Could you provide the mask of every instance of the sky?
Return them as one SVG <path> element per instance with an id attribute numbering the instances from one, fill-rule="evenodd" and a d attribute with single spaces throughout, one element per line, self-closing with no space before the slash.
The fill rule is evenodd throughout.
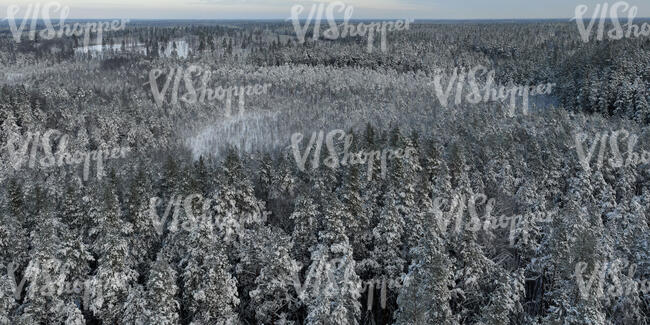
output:
<path id="1" fill-rule="evenodd" d="M 345 0 L 345 5 L 354 7 L 352 19 L 406 19 L 536 19 L 551 18 L 570 19 L 575 15 L 576 6 L 583 4 L 589 6 L 586 16 L 591 17 L 597 4 L 606 3 L 602 0 L 422 0 Z M 100 19 L 119 18 L 142 19 L 289 19 L 293 5 L 304 5 L 304 19 L 315 2 L 303 0 L 57 0 L 61 5 L 70 7 L 68 19 L 85 18 Z M 28 5 L 39 3 L 43 5 L 53 1 L 13 0 L 0 0 L 0 6 L 4 12 L 2 16 L 6 17 L 8 6 L 18 5 L 20 9 L 16 18 L 24 17 Z M 638 7 L 638 17 L 650 17 L 650 0 L 628 0 L 629 5 Z M 59 17 L 58 11 L 50 14 L 53 20 Z M 619 17 L 626 17 L 627 13 L 619 12 Z M 336 0 L 323 0 L 320 2 L 333 2 Z M 617 1 L 608 1 L 612 4 Z"/>

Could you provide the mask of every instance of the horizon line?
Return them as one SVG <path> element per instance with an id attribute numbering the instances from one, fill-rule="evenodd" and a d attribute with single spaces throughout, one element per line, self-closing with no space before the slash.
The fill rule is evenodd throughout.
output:
<path id="1" fill-rule="evenodd" d="M 290 18 L 117 18 L 113 17 L 111 18 L 67 18 L 68 21 L 81 20 L 85 21 L 88 20 L 114 20 L 127 19 L 133 21 L 159 21 L 163 20 L 176 21 L 275 21 L 286 22 L 290 20 Z M 408 19 L 418 21 L 498 21 L 519 20 L 523 21 L 530 20 L 551 20 L 571 21 L 575 20 L 575 17 L 570 17 L 568 18 L 360 18 L 350 19 L 347 21 L 357 21 L 380 20 L 386 21 L 391 20 L 403 20 Z M 611 16 L 604 18 L 598 18 L 594 21 L 607 20 L 611 20 Z M 650 20 L 650 17 L 636 17 L 637 20 Z M 24 20 L 31 21 L 32 19 L 28 19 L 20 18 L 13 21 L 20 21 Z M 3 22 L 8 20 L 7 17 L 0 20 Z M 335 19 L 335 21 L 345 21 L 342 19 Z M 37 21 L 43 21 L 43 18 L 38 18 Z M 300 19 L 300 21 L 305 21 L 308 19 Z M 618 19 L 624 21 L 624 17 Z"/>

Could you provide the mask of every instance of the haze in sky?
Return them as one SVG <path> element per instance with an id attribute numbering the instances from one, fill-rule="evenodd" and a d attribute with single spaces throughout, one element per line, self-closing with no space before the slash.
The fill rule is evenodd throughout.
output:
<path id="1" fill-rule="evenodd" d="M 598 0 L 583 0 L 579 1 L 565 0 L 347 0 L 344 4 L 354 6 L 354 19 L 363 19 L 376 18 L 380 19 L 397 18 L 436 19 L 530 19 L 553 18 L 569 19 L 574 16 L 576 6 L 582 4 L 590 6 L 586 16 L 591 16 L 596 5 L 606 1 Z M 58 0 L 62 5 L 71 7 L 69 18 L 94 18 L 171 19 L 289 19 L 291 7 L 296 4 L 304 4 L 307 13 L 314 1 L 280 0 Z M 638 17 L 650 17 L 650 2 L 646 0 L 628 0 L 629 4 L 638 7 Z M 40 2 L 29 0 L 0 0 L 6 16 L 7 6 L 18 5 L 25 8 L 31 3 Z M 40 1 L 41 5 L 50 1 Z M 332 2 L 335 0 L 325 0 L 324 2 Z M 19 16 L 26 10 L 22 9 Z M 609 1 L 610 5 L 616 1 Z"/>

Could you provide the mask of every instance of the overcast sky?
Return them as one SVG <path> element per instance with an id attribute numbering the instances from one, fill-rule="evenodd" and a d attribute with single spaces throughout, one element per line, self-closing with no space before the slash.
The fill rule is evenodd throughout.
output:
<path id="1" fill-rule="evenodd" d="M 343 3 L 354 7 L 353 19 L 384 18 L 449 19 L 563 18 L 568 19 L 574 16 L 576 6 L 582 4 L 589 5 L 588 17 L 590 17 L 596 5 L 606 1 L 590 0 L 575 1 L 569 0 L 348 0 Z M 59 3 L 70 7 L 70 14 L 68 18 L 103 18 L 188 19 L 289 19 L 291 7 L 296 4 L 303 4 L 308 12 L 314 2 L 302 0 L 93 0 L 60 0 Z M 6 17 L 7 7 L 12 4 L 22 6 L 18 16 L 22 18 L 29 3 L 39 3 L 44 4 L 51 1 L 11 0 L 0 0 L 4 12 L 2 16 Z M 650 0 L 631 0 L 627 2 L 638 7 L 638 17 L 650 17 Z M 54 13 L 52 19 L 58 17 L 58 13 Z M 335 0 L 325 0 L 324 2 L 332 2 Z M 627 16 L 621 12 L 618 16 Z M 610 5 L 616 1 L 609 1 Z"/>

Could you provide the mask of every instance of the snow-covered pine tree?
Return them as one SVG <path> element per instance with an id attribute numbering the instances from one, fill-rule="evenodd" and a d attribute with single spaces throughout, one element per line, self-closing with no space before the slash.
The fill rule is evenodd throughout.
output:
<path id="1" fill-rule="evenodd" d="M 515 202 L 517 206 L 516 215 L 510 217 L 513 218 L 520 216 L 520 219 L 511 220 L 507 230 L 509 238 L 508 239 L 515 247 L 525 260 L 529 260 L 535 256 L 541 240 L 542 239 L 543 229 L 547 229 L 545 222 L 549 212 L 544 203 L 546 203 L 538 197 L 537 185 L 533 180 L 525 182 L 520 186 L 515 195 Z M 514 226 L 512 230 L 509 227 Z"/>
<path id="2" fill-rule="evenodd" d="M 271 194 L 271 198 L 276 199 L 286 197 L 293 197 L 295 194 L 296 183 L 297 181 L 293 173 L 297 166 L 292 165 L 293 160 L 290 158 L 290 154 L 288 150 L 278 157 L 278 163 L 272 174 L 273 190 Z"/>
<path id="3" fill-rule="evenodd" d="M 446 252 L 446 245 L 439 235 L 439 230 L 433 219 L 427 222 L 429 230 L 422 238 L 419 245 L 412 249 L 414 260 L 409 268 L 409 272 L 403 278 L 397 301 L 399 307 L 395 314 L 395 324 L 434 324 L 451 325 L 458 324 L 458 320 L 453 314 L 450 304 L 452 300 L 452 293 L 455 286 L 453 264 Z"/>
<path id="4" fill-rule="evenodd" d="M 176 299 L 178 288 L 176 284 L 177 276 L 176 272 L 168 263 L 165 259 L 164 255 L 158 254 L 156 260 L 151 268 L 147 282 L 146 301 L 147 323 L 151 324 L 172 325 L 178 324 L 179 320 L 179 303 Z"/>
<path id="5" fill-rule="evenodd" d="M 192 233 L 196 231 L 195 227 L 206 218 L 210 220 L 209 207 L 205 202 L 210 198 L 204 197 L 200 200 L 201 194 L 197 192 L 197 183 L 186 180 L 191 176 L 186 173 L 185 181 L 179 182 L 178 187 L 175 191 L 173 196 L 163 197 L 161 203 L 160 207 L 157 211 L 157 216 L 162 224 L 156 225 L 157 229 L 156 236 L 162 235 L 162 243 L 161 251 L 172 265 L 177 265 L 187 254 L 189 244 L 188 239 Z M 189 210 L 186 209 L 185 202 L 188 198 L 193 200 L 188 206 Z M 193 215 L 188 215 L 189 211 Z M 159 230 L 162 234 L 157 234 Z"/>
<path id="6" fill-rule="evenodd" d="M 62 313 L 65 325 L 86 325 L 86 320 L 84 316 L 82 311 L 80 310 L 76 304 L 69 302 L 64 307 Z"/>
<path id="7" fill-rule="evenodd" d="M 431 192 L 431 196 L 435 204 L 436 199 L 446 199 L 450 204 L 453 194 L 453 189 L 451 183 L 451 176 L 447 165 L 445 161 L 441 160 L 439 164 L 438 172 L 436 176 L 432 185 Z"/>
<path id="8" fill-rule="evenodd" d="M 123 304 L 129 294 L 130 289 L 138 276 L 135 266 L 135 261 L 130 254 L 129 248 L 129 237 L 132 232 L 132 225 L 122 220 L 120 204 L 115 191 L 115 173 L 111 170 L 104 186 L 103 205 L 101 211 L 97 239 L 94 245 L 94 250 L 98 255 L 98 267 L 90 283 L 90 309 L 97 316 L 109 323 L 117 322 L 122 318 Z"/>
<path id="9" fill-rule="evenodd" d="M 492 276 L 493 279 L 491 284 L 495 286 L 494 290 L 490 292 L 488 303 L 481 307 L 481 317 L 478 324 L 485 325 L 495 325 L 517 323 L 521 321 L 519 315 L 523 310 L 522 301 L 525 295 L 524 280 L 523 270 L 517 272 L 511 275 L 506 273 L 505 270 L 500 270 Z"/>
<path id="10" fill-rule="evenodd" d="M 182 175 L 180 169 L 179 164 L 173 156 L 169 156 L 165 162 L 163 169 L 163 177 L 161 178 L 160 189 L 160 197 L 165 198 L 170 198 L 178 193 L 181 188 Z"/>
<path id="11" fill-rule="evenodd" d="M 252 184 L 246 175 L 241 162 L 235 150 L 230 148 L 223 164 L 223 173 L 220 177 L 219 187 L 214 196 L 215 200 L 211 207 L 217 228 L 219 230 L 221 238 L 228 242 L 236 241 L 239 233 L 245 229 L 252 229 L 264 223 L 264 211 L 265 203 L 256 198 Z"/>
<path id="12" fill-rule="evenodd" d="M 481 301 L 486 300 L 484 284 L 489 276 L 496 271 L 495 263 L 486 256 L 477 239 L 477 232 L 469 231 L 465 231 L 453 240 L 457 242 L 452 247 L 455 254 L 455 272 L 454 279 L 456 283 L 456 291 L 461 297 L 457 300 L 458 308 L 458 313 L 462 323 L 478 321 L 480 316 Z"/>
<path id="13" fill-rule="evenodd" d="M 373 268 L 374 279 L 386 279 L 390 285 L 386 300 L 390 310 L 395 308 L 397 288 L 394 281 L 390 282 L 389 280 L 394 280 L 402 277 L 406 264 L 403 238 L 405 229 L 404 219 L 400 209 L 398 194 L 399 189 L 391 186 L 386 195 L 384 201 L 384 205 L 381 212 L 379 224 L 373 229 L 374 241 L 374 248 L 371 254 L 371 260 Z M 376 310 L 380 308 L 372 308 Z"/>
<path id="14" fill-rule="evenodd" d="M 190 233 L 188 240 L 188 253 L 181 261 L 182 297 L 182 302 L 191 318 L 191 324 L 204 324 L 208 323 L 225 324 L 236 324 L 238 320 L 237 309 L 239 302 L 237 287 L 237 280 L 231 275 L 230 266 L 225 251 L 225 245 L 221 239 L 216 238 L 211 224 L 205 221 L 198 224 L 198 229 Z"/>
<path id="15" fill-rule="evenodd" d="M 72 311 L 70 306 L 74 306 L 80 309 L 82 305 L 87 302 L 84 299 L 84 287 L 91 269 L 90 263 L 95 261 L 87 245 L 83 242 L 83 238 L 78 232 L 71 230 L 65 227 L 62 237 L 61 247 L 57 254 L 58 258 L 62 263 L 60 268 L 61 270 L 59 275 L 63 280 L 63 286 L 57 288 L 58 292 L 62 294 L 62 296 L 66 303 L 64 312 L 74 318 L 77 312 L 70 314 Z M 83 308 L 89 307 L 84 305 Z"/>
<path id="16" fill-rule="evenodd" d="M 546 300 L 550 307 L 544 319 L 544 324 L 555 324 L 559 322 L 571 324 L 582 324 L 586 323 L 601 324 L 606 320 L 599 297 L 602 289 L 598 284 L 598 279 L 594 279 L 595 285 L 583 292 L 578 283 L 575 272 L 577 263 L 587 263 L 589 271 L 601 263 L 601 259 L 610 256 L 602 240 L 604 231 L 599 211 L 594 208 L 593 190 L 587 171 L 578 166 L 573 166 L 575 176 L 569 180 L 567 192 L 562 213 L 554 216 L 552 223 L 553 231 L 543 248 L 547 255 L 542 258 L 542 263 L 548 268 L 546 272 L 551 275 L 546 292 Z"/>
<path id="17" fill-rule="evenodd" d="M 137 283 L 131 286 L 123 303 L 123 311 L 122 311 L 120 323 L 131 325 L 140 325 L 147 324 L 147 316 L 149 312 L 145 288 L 141 285 Z"/>
<path id="18" fill-rule="evenodd" d="M 605 181 L 603 174 L 600 170 L 597 170 L 592 173 L 591 178 L 591 184 L 593 184 L 594 191 L 593 195 L 597 205 L 600 207 L 600 216 L 604 224 L 606 224 L 608 220 L 609 216 L 608 215 L 613 212 L 617 205 L 616 200 L 616 194 L 610 184 Z"/>
<path id="19" fill-rule="evenodd" d="M 12 324 L 13 314 L 15 309 L 17 305 L 15 300 L 14 293 L 16 289 L 16 284 L 14 279 L 11 279 L 7 274 L 2 274 L 0 277 L 0 324 L 4 325 L 8 325 Z M 3 264 L 2 270 L 7 267 Z"/>
<path id="20" fill-rule="evenodd" d="M 15 140 L 22 139 L 26 142 L 28 138 L 26 134 L 23 137 L 23 128 L 18 126 L 15 114 L 4 107 L 0 107 L 0 118 L 2 118 L 0 128 L 0 147 L 2 147 L 3 157 L 6 151 L 7 154 L 7 159 L 3 159 L 0 162 L 0 181 L 6 181 L 5 177 L 14 173 L 18 169 L 26 164 L 26 160 L 21 162 L 22 156 L 19 154 L 23 152 L 27 154 L 28 146 L 24 144 L 26 143 Z M 4 146 L 13 145 L 16 155 L 12 156 L 8 150 L 4 151 Z M 10 141 L 15 141 L 11 145 Z"/>
<path id="21" fill-rule="evenodd" d="M 347 219 L 344 206 L 332 192 L 326 200 L 330 202 L 326 208 L 323 217 L 323 229 L 319 233 L 319 244 L 312 252 L 312 262 L 309 266 L 302 293 L 303 300 L 307 306 L 307 317 L 305 323 L 310 324 L 327 324 L 332 323 L 357 325 L 360 317 L 360 304 L 358 299 L 361 295 L 361 281 L 355 270 L 355 262 L 353 258 L 353 252 L 346 233 L 346 228 L 343 222 Z"/>
<path id="22" fill-rule="evenodd" d="M 250 244 L 255 251 L 246 255 L 254 255 L 253 259 L 246 264 L 257 264 L 261 266 L 259 274 L 255 280 L 255 288 L 249 292 L 251 299 L 249 308 L 250 314 L 254 314 L 257 322 L 274 324 L 278 321 L 288 318 L 294 318 L 297 313 L 298 297 L 293 294 L 300 271 L 300 264 L 290 256 L 291 243 L 289 238 L 278 228 L 265 228 L 246 234 L 246 242 Z"/>
<path id="23" fill-rule="evenodd" d="M 66 186 L 62 207 L 63 211 L 62 215 L 63 221 L 70 229 L 81 237 L 86 237 L 88 234 L 90 224 L 87 213 L 85 208 L 85 204 L 80 193 L 79 188 L 81 182 L 78 178 L 74 177 Z"/>
<path id="24" fill-rule="evenodd" d="M 131 253 L 137 264 L 137 269 L 140 274 L 144 274 L 147 270 L 147 266 L 151 263 L 154 257 L 154 251 L 159 243 L 159 235 L 154 224 L 150 209 L 150 197 L 152 197 L 152 191 L 150 183 L 142 167 L 141 167 L 131 185 L 128 207 L 130 215 L 129 221 L 133 224 L 133 234 L 129 237 L 130 243 Z M 164 228 L 164 225 L 159 226 Z"/>
<path id="25" fill-rule="evenodd" d="M 294 223 L 294 228 L 292 233 L 293 253 L 294 258 L 305 265 L 310 261 L 311 250 L 318 244 L 318 232 L 320 228 L 319 217 L 321 214 L 318 207 L 309 196 L 300 196 L 296 201 L 294 211 L 290 217 Z"/>
<path id="26" fill-rule="evenodd" d="M 405 225 L 405 237 L 404 239 L 408 255 L 408 248 L 417 246 L 426 233 L 425 220 L 426 216 L 422 211 L 420 203 L 426 205 L 431 201 L 421 202 L 418 199 L 418 188 L 420 188 L 421 178 L 418 176 L 422 173 L 423 169 L 419 161 L 419 152 L 408 137 L 403 142 L 403 147 L 407 150 L 414 149 L 415 156 L 401 159 L 397 158 L 394 160 L 403 162 L 403 177 L 394 179 L 394 185 L 401 184 L 402 192 L 399 193 L 401 200 L 401 211 L 404 217 Z"/>
<path id="27" fill-rule="evenodd" d="M 362 256 L 367 256 L 367 248 L 371 241 L 370 226 L 370 221 L 367 215 L 363 209 L 363 204 L 361 186 L 361 182 L 359 172 L 358 165 L 353 165 L 347 168 L 347 173 L 342 182 L 342 187 L 339 189 L 340 193 L 339 195 L 346 211 L 345 215 L 348 219 L 344 220 L 347 231 L 346 235 L 351 238 L 351 242 L 355 255 L 355 260 L 360 260 Z"/>
<path id="28" fill-rule="evenodd" d="M 62 293 L 57 290 L 63 286 L 64 278 L 60 276 L 61 272 L 62 261 L 57 258 L 57 254 L 61 247 L 61 237 L 64 231 L 64 226 L 59 219 L 53 212 L 51 206 L 46 205 L 36 208 L 38 212 L 35 223 L 39 225 L 38 229 L 33 231 L 31 235 L 32 241 L 32 248 L 30 254 L 30 261 L 24 273 L 27 285 L 20 321 L 22 323 L 36 323 L 56 321 L 63 321 L 62 314 L 64 303 Z"/>
<path id="29" fill-rule="evenodd" d="M 354 262 L 350 245 L 343 243 L 331 245 L 331 249 L 320 243 L 312 253 L 312 263 L 309 267 L 303 286 L 301 298 L 307 306 L 306 324 L 358 324 L 361 311 L 361 305 L 358 300 L 361 289 L 361 281 L 354 269 Z"/>
<path id="30" fill-rule="evenodd" d="M 635 282 L 639 282 L 647 276 L 649 263 L 648 254 L 648 248 L 650 240 L 648 221 L 643 204 L 644 200 L 641 196 L 635 196 L 630 199 L 623 201 L 610 215 L 611 219 L 608 223 L 607 227 L 610 232 L 607 242 L 608 246 L 616 248 L 618 258 L 610 263 L 621 262 L 616 265 L 610 265 L 608 276 L 612 284 L 605 292 L 605 302 L 610 318 L 620 323 L 638 323 L 645 318 L 643 309 L 649 306 L 641 299 L 642 295 Z M 635 274 L 633 264 L 639 270 L 639 274 Z M 632 268 L 632 274 L 629 273 Z"/>
<path id="31" fill-rule="evenodd" d="M 273 160 L 270 153 L 266 152 L 260 160 L 259 173 L 258 178 L 260 178 L 258 182 L 262 196 L 268 201 L 274 194 L 273 181 L 273 172 L 274 168 L 273 164 Z"/>
<path id="32" fill-rule="evenodd" d="M 637 122 L 643 125 L 650 122 L 650 106 L 648 102 L 648 85 L 645 81 L 638 77 L 635 81 L 635 94 L 633 99 L 634 103 L 634 109 L 635 113 L 634 118 Z"/>
<path id="33" fill-rule="evenodd" d="M 28 234 L 24 226 L 24 220 L 25 208 L 22 189 L 15 179 L 11 179 L 8 183 L 7 194 L 8 198 L 3 203 L 4 207 L 0 213 L 0 264 L 5 265 L 14 264 L 23 267 L 27 264 L 29 253 L 29 239 Z"/>
<path id="34" fill-rule="evenodd" d="M 198 160 L 194 164 L 192 181 L 196 184 L 195 186 L 197 193 L 201 193 L 203 195 L 207 195 L 211 192 L 214 185 L 213 182 L 211 172 L 207 164 L 206 159 L 201 155 Z"/>

